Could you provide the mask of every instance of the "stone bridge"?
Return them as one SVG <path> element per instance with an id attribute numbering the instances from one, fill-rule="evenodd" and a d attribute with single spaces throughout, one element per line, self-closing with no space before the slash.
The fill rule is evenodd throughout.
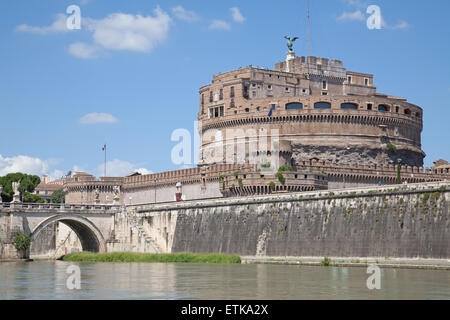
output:
<path id="1" fill-rule="evenodd" d="M 45 229 L 56 223 L 62 223 L 70 227 L 79 238 L 83 250 L 101 252 L 124 251 L 149 252 L 211 252 L 234 253 L 243 255 L 278 256 L 361 257 L 450 258 L 450 216 L 449 212 L 450 188 L 449 181 L 426 183 L 277 194 L 258 196 L 172 202 L 132 206 L 53 204 L 28 204 L 14 203 L 0 204 L 0 259 L 19 257 L 12 243 L 15 234 L 24 233 L 31 235 L 33 246 L 42 246 L 47 240 L 42 235 Z"/>
<path id="2" fill-rule="evenodd" d="M 31 236 L 31 246 L 47 246 L 47 242 L 52 241 L 53 234 L 43 231 L 58 223 L 66 225 L 75 233 L 79 240 L 83 251 L 101 252 L 120 251 L 134 251 L 155 252 L 159 251 L 150 237 L 146 237 L 134 219 L 119 205 L 86 205 L 64 204 L 37 204 L 15 203 L 0 203 L 0 259 L 19 258 L 21 254 L 13 247 L 13 239 L 18 234 L 24 233 Z M 29 257 L 30 250 L 24 254 Z"/>

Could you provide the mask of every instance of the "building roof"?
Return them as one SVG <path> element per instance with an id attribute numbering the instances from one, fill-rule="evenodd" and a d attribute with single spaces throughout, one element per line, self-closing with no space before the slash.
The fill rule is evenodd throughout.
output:
<path id="1" fill-rule="evenodd" d="M 41 182 L 40 184 L 36 186 L 35 190 L 45 190 L 54 191 L 60 189 L 61 189 L 64 187 L 60 184 L 45 183 Z"/>
<path id="2" fill-rule="evenodd" d="M 81 176 L 92 176 L 91 174 L 84 172 L 76 172 L 74 173 L 73 173 L 72 177 Z"/>

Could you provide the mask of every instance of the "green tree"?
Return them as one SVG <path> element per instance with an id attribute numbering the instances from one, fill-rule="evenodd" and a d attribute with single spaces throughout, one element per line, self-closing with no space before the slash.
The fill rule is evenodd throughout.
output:
<path id="1" fill-rule="evenodd" d="M 66 194 L 63 189 L 59 189 L 54 191 L 51 197 L 51 202 L 54 203 L 65 203 L 65 196 Z M 224 185 L 224 182 L 223 183 Z"/>
<path id="2" fill-rule="evenodd" d="M 40 182 L 40 176 L 24 174 L 19 172 L 17 173 L 11 173 L 4 176 L 0 178 L 0 184 L 4 187 L 1 195 L 4 202 L 8 202 L 12 201 L 13 195 L 12 182 L 16 182 L 20 181 L 19 192 L 25 192 L 32 193 Z"/>
<path id="3" fill-rule="evenodd" d="M 41 197 L 37 195 L 27 192 L 25 192 L 23 200 L 24 203 L 45 203 L 45 200 Z"/>

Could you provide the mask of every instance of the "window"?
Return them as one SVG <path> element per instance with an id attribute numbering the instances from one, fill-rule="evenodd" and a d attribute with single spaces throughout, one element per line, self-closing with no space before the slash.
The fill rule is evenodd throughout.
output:
<path id="1" fill-rule="evenodd" d="M 248 88 L 249 87 L 245 86 L 243 88 L 243 94 L 244 98 L 248 98 Z"/>
<path id="2" fill-rule="evenodd" d="M 327 90 L 327 82 L 328 81 L 324 80 L 322 82 L 322 88 L 323 90 Z"/>
<path id="3" fill-rule="evenodd" d="M 235 107 L 235 103 L 234 98 L 231 98 L 230 107 Z"/>
<path id="4" fill-rule="evenodd" d="M 217 106 L 213 107 L 210 107 L 209 110 L 209 118 L 213 118 L 222 117 L 224 116 L 224 106 Z"/>
<path id="5" fill-rule="evenodd" d="M 223 89 L 220 89 L 219 98 L 219 100 L 223 100 Z"/>
<path id="6" fill-rule="evenodd" d="M 405 109 L 404 112 L 405 115 L 411 115 L 411 113 L 410 109 Z"/>
<path id="7" fill-rule="evenodd" d="M 342 103 L 341 105 L 341 109 L 346 110 L 357 110 L 358 107 L 357 104 L 351 103 Z"/>
<path id="8" fill-rule="evenodd" d="M 252 83 L 252 87 L 256 87 L 256 84 L 254 83 Z"/>
<path id="9" fill-rule="evenodd" d="M 285 109 L 288 110 L 302 110 L 303 108 L 303 107 L 302 103 L 296 102 L 292 102 L 294 103 L 289 103 L 285 105 Z"/>
<path id="10" fill-rule="evenodd" d="M 260 106 L 259 106 L 255 109 L 258 111 L 260 111 Z"/>
<path id="11" fill-rule="evenodd" d="M 233 85 L 230 89 L 230 98 L 234 98 L 235 94 L 234 88 Z"/>
<path id="12" fill-rule="evenodd" d="M 352 76 L 348 76 L 347 79 L 348 83 L 351 84 L 352 82 Z"/>
<path id="13" fill-rule="evenodd" d="M 369 79 L 367 78 L 365 78 L 365 85 L 368 86 L 369 84 Z"/>
<path id="14" fill-rule="evenodd" d="M 275 110 L 276 108 L 276 104 L 271 104 L 271 110 Z"/>
<path id="15" fill-rule="evenodd" d="M 399 106 L 395 106 L 395 112 L 398 113 L 399 111 Z"/>
<path id="16" fill-rule="evenodd" d="M 388 112 L 390 108 L 389 107 L 389 106 L 381 104 L 378 106 L 378 111 L 384 112 Z"/>
<path id="17" fill-rule="evenodd" d="M 255 98 L 256 98 L 256 91 L 252 91 L 252 97 Z"/>
<path id="18" fill-rule="evenodd" d="M 202 94 L 201 97 L 201 113 L 204 114 L 204 94 Z"/>
<path id="19" fill-rule="evenodd" d="M 314 109 L 331 109 L 331 104 L 327 102 L 318 102 L 314 104 Z"/>
<path id="20" fill-rule="evenodd" d="M 373 104 L 369 103 L 367 105 L 367 110 L 372 110 L 372 105 Z"/>
<path id="21" fill-rule="evenodd" d="M 272 90 L 272 85 L 268 85 L 268 89 L 271 90 Z"/>
<path id="22" fill-rule="evenodd" d="M 249 113 L 248 112 L 250 111 L 249 108 L 245 108 L 245 112 Z"/>
<path id="23" fill-rule="evenodd" d="M 326 91 L 322 91 L 322 95 L 326 96 L 328 93 Z"/>
<path id="24" fill-rule="evenodd" d="M 289 92 L 289 87 L 286 87 L 285 90 L 285 92 Z"/>
<path id="25" fill-rule="evenodd" d="M 213 102 L 213 93 L 211 90 L 210 93 L 209 102 Z"/>
<path id="26" fill-rule="evenodd" d="M 307 91 L 307 89 L 302 89 L 302 93 L 306 93 Z"/>

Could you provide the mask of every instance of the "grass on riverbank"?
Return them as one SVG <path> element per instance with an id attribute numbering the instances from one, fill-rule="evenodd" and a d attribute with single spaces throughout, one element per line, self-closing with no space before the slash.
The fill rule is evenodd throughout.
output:
<path id="1" fill-rule="evenodd" d="M 241 259 L 239 255 L 217 254 L 182 253 L 154 254 L 145 253 L 123 252 L 102 253 L 82 252 L 72 253 L 64 256 L 62 261 L 81 262 L 153 262 L 176 263 L 205 263 L 226 264 L 241 263 Z"/>

